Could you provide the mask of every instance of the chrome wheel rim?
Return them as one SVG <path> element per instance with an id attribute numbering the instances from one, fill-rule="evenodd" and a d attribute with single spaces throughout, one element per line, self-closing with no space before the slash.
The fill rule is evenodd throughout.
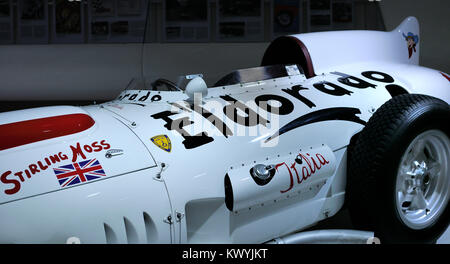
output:
<path id="1" fill-rule="evenodd" d="M 396 209 L 403 223 L 412 229 L 419 230 L 432 226 L 438 220 L 440 216 L 445 210 L 449 200 L 450 178 L 449 174 L 450 154 L 450 142 L 446 134 L 438 130 L 428 130 L 417 136 L 410 144 L 403 155 L 398 169 L 395 192 L 396 202 Z"/>

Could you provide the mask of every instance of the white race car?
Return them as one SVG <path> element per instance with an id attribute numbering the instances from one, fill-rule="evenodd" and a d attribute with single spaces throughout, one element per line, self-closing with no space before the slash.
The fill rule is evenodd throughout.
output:
<path id="1" fill-rule="evenodd" d="M 356 229 L 374 231 L 381 243 L 432 242 L 448 227 L 450 187 L 450 82 L 446 73 L 418 66 L 420 39 L 418 21 L 411 16 L 392 32 L 352 31 L 312 33 L 281 37 L 270 44 L 259 67 L 234 71 L 208 89 L 201 74 L 186 75 L 179 84 L 163 79 L 156 80 L 150 89 L 127 89 L 111 102 L 83 107 L 55 106 L 0 113 L 0 243 L 63 243 L 70 242 L 93 243 L 232 243 L 297 242 L 296 233 L 336 214 L 346 202 Z"/>

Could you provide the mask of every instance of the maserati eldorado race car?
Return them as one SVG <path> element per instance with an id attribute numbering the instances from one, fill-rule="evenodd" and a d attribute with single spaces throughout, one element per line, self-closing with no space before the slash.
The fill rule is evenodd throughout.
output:
<path id="1" fill-rule="evenodd" d="M 420 39 L 418 21 L 410 16 L 392 32 L 352 31 L 311 33 L 280 37 L 268 46 L 260 67 L 238 70 L 226 75 L 208 88 L 201 74 L 186 75 L 177 83 L 159 78 L 147 89 L 134 82 L 113 101 L 84 107 L 54 106 L 0 113 L 0 243 L 63 243 L 74 241 L 85 243 L 234 243 L 297 242 L 295 234 L 335 214 L 345 206 L 349 210 L 355 229 L 373 231 L 381 243 L 432 242 L 449 226 L 450 153 L 449 128 L 450 76 L 442 72 L 418 66 Z"/>

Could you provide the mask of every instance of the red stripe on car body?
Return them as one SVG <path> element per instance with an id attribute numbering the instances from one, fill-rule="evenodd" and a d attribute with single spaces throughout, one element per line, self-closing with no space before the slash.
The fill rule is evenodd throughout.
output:
<path id="1" fill-rule="evenodd" d="M 0 125 L 0 150 L 3 150 L 41 141 L 54 138 L 78 133 L 88 129 L 96 123 L 89 115 L 79 113 L 77 114 L 72 114 L 41 118 L 23 121 Z"/>
<path id="2" fill-rule="evenodd" d="M 445 77 L 448 81 L 450 81 L 450 77 L 446 74 L 442 72 L 441 71 L 441 75 Z"/>

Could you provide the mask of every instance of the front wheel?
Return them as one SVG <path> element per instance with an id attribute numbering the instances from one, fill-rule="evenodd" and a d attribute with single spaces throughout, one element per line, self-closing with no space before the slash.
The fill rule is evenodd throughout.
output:
<path id="1" fill-rule="evenodd" d="M 374 230 L 376 235 L 384 243 L 434 243 L 448 226 L 449 220 L 450 178 L 450 144 L 449 135 L 450 107 L 446 102 L 429 96 L 408 94 L 394 97 L 379 108 L 369 121 L 355 142 L 349 146 L 347 199 L 352 220 L 357 228 Z"/>
<path id="2" fill-rule="evenodd" d="M 450 161 L 449 157 L 450 141 L 446 134 L 440 130 L 432 129 L 423 132 L 415 138 L 407 148 L 401 159 L 398 171 L 395 191 L 396 197 L 396 205 L 397 213 L 404 224 L 410 228 L 416 230 L 424 229 L 433 225 L 440 217 L 444 211 L 450 196 L 449 184 L 450 180 L 449 173 L 449 167 Z"/>

